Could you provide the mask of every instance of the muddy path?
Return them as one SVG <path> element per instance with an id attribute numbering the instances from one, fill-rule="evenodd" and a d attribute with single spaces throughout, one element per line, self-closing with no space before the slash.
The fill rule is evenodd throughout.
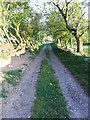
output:
<path id="1" fill-rule="evenodd" d="M 53 68 L 55 72 L 55 76 L 56 76 L 60 83 L 60 86 L 63 94 L 67 102 L 67 106 L 68 110 L 70 113 L 70 118 L 87 118 L 88 116 L 88 97 L 84 92 L 83 90 L 80 86 L 76 81 L 75 79 L 70 73 L 58 59 L 54 54 L 52 51 L 52 49 L 50 45 L 49 46 L 49 47 L 51 59 L 50 63 Z"/>
<path id="2" fill-rule="evenodd" d="M 34 100 L 36 99 L 35 96 L 36 88 L 36 84 L 38 76 L 39 75 L 41 62 L 45 55 L 44 52 L 45 48 L 45 46 L 35 60 L 30 66 L 29 70 L 25 72 L 25 73 L 22 77 L 21 83 L 17 86 L 17 88 L 8 99 L 8 103 L 5 105 L 3 102 L 2 117 L 3 118 L 29 118 L 32 114 L 32 108 L 34 104 Z"/>

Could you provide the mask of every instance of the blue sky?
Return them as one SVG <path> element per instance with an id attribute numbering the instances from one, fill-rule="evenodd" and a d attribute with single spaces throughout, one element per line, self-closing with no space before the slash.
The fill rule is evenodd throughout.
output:
<path id="1" fill-rule="evenodd" d="M 48 1 L 50 0 L 29 0 L 31 1 L 31 6 L 37 11 L 39 11 L 40 8 L 42 11 L 43 7 L 43 3 Z M 88 13 L 88 6 L 85 11 Z M 79 2 L 83 2 L 84 0 L 78 0 Z M 35 6 L 38 5 L 38 7 Z M 63 1 L 65 0 L 60 0 Z M 86 0 L 87 1 L 89 0 Z M 38 8 L 39 8 L 39 9 L 38 10 Z"/>
<path id="2" fill-rule="evenodd" d="M 37 7 L 35 5 L 37 4 L 39 7 L 40 8 L 42 9 L 43 5 L 43 3 L 47 1 L 48 0 L 31 0 L 31 5 L 35 8 Z"/>
<path id="3" fill-rule="evenodd" d="M 44 2 L 50 1 L 48 0 L 30 0 L 32 5 L 32 6 L 36 8 L 35 6 L 36 4 L 40 7 L 38 8 L 42 8 Z M 79 2 L 83 2 L 84 0 L 78 0 Z M 65 0 L 60 0 L 63 1 Z M 87 1 L 89 0 L 86 0 Z"/>

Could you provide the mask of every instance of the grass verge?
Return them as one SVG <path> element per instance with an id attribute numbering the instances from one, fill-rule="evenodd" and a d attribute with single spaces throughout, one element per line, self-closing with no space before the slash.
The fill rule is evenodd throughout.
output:
<path id="1" fill-rule="evenodd" d="M 34 60 L 35 59 L 35 55 L 32 54 L 29 58 L 31 61 L 31 59 Z"/>
<path id="2" fill-rule="evenodd" d="M 18 81 L 21 77 L 22 73 L 22 71 L 23 70 L 19 69 L 18 70 L 6 71 L 3 76 L 4 78 L 4 81 L 1 82 L 0 86 L 1 85 L 2 85 L 2 89 L 0 93 L 0 97 L 5 98 L 7 97 L 8 92 L 5 87 L 4 84 L 4 82 L 5 80 L 6 81 L 14 87 L 16 86 Z"/>
<path id="3" fill-rule="evenodd" d="M 2 84 L 3 80 L 0 80 L 0 86 Z"/>
<path id="4" fill-rule="evenodd" d="M 52 46 L 53 51 L 58 58 L 59 58 L 61 62 L 63 62 L 66 67 L 70 70 L 72 74 L 74 74 L 77 79 L 78 77 L 78 79 L 81 84 L 85 89 L 85 90 L 89 90 L 87 89 L 88 87 L 88 79 L 89 81 L 88 72 L 89 72 L 88 67 L 88 63 L 90 63 L 90 58 L 85 56 L 79 56 L 78 54 L 74 54 L 68 51 L 63 50 L 59 48 L 54 44 L 50 45 Z"/>
<path id="5" fill-rule="evenodd" d="M 50 59 L 50 55 L 48 45 L 47 46 L 45 50 L 46 56 L 48 59 Z"/>
<path id="6" fill-rule="evenodd" d="M 16 70 L 8 71 L 4 73 L 4 77 L 7 82 L 15 87 L 17 84 L 17 80 L 21 78 L 21 75 L 22 71 L 23 70 L 20 69 Z"/>
<path id="7" fill-rule="evenodd" d="M 2 91 L 0 93 L 0 98 L 3 97 L 1 98 L 6 98 L 8 93 L 8 92 L 4 86 L 4 84 L 2 84 Z"/>
<path id="8" fill-rule="evenodd" d="M 38 49 L 36 49 L 34 50 L 34 54 L 37 56 L 40 52 L 44 46 L 44 44 L 41 44 Z"/>
<path id="9" fill-rule="evenodd" d="M 48 65 L 48 62 L 44 59 L 42 62 L 40 74 L 37 82 L 37 86 L 36 99 L 34 107 L 33 112 L 32 118 L 67 118 L 67 120 L 68 120 L 69 116 L 69 113 L 67 111 L 66 102 L 64 98 L 60 88 L 59 81 L 55 78 L 54 73 L 54 71 L 50 65 Z"/>
<path id="10" fill-rule="evenodd" d="M 37 48 L 39 49 L 34 49 L 34 51 L 30 51 L 32 55 L 28 58 L 31 60 L 32 59 L 33 60 L 37 57 L 35 56 L 39 56 L 38 55 L 44 46 L 44 44 L 42 44 Z"/>

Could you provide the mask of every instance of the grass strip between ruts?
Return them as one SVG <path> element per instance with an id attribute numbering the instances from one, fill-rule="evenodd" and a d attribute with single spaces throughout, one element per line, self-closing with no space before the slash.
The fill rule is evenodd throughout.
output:
<path id="1" fill-rule="evenodd" d="M 42 62 L 41 66 L 41 70 L 38 78 L 37 85 L 36 99 L 35 104 L 33 109 L 33 113 L 32 118 L 67 118 L 67 120 L 69 119 L 69 114 L 67 110 L 66 103 L 66 102 L 61 91 L 59 81 L 55 78 L 54 73 L 54 71 L 50 65 L 48 65 L 48 62 L 44 59 Z"/>

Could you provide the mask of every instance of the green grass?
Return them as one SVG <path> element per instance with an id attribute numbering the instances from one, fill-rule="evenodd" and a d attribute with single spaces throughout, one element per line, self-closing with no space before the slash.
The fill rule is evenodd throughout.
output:
<path id="1" fill-rule="evenodd" d="M 60 87 L 59 82 L 55 77 L 54 75 L 54 71 L 50 65 L 48 65 L 48 63 L 45 59 L 42 61 L 40 74 L 38 78 L 37 85 L 36 99 L 34 107 L 33 112 L 32 118 L 50 118 L 48 119 L 53 118 L 67 118 L 67 120 L 68 120 L 69 116 L 69 113 L 67 111 L 66 102 L 61 91 Z"/>
<path id="2" fill-rule="evenodd" d="M 35 49 L 34 52 L 35 55 L 37 56 L 40 52 L 44 46 L 44 44 L 41 44 L 39 47 L 39 49 Z"/>
<path id="3" fill-rule="evenodd" d="M 50 55 L 48 45 L 47 46 L 45 50 L 46 56 L 48 59 L 50 59 Z"/>
<path id="4" fill-rule="evenodd" d="M 33 54 L 28 58 L 34 60 L 35 58 L 35 56 Z"/>
<path id="5" fill-rule="evenodd" d="M 89 52 L 89 49 L 90 45 L 83 45 L 83 49 L 86 55 L 87 54 L 88 56 Z M 73 45 L 73 49 L 76 50 L 77 48 L 77 46 L 75 45 Z"/>
<path id="6" fill-rule="evenodd" d="M 0 97 L 5 98 L 7 97 L 7 94 L 8 92 L 5 88 L 3 84 L 2 85 L 2 90 L 0 94 Z"/>
<path id="7" fill-rule="evenodd" d="M 89 49 L 90 45 L 84 45 L 83 48 L 84 48 L 84 52 L 88 55 L 89 53 Z"/>
<path id="8" fill-rule="evenodd" d="M 8 71 L 4 73 L 4 77 L 7 82 L 15 87 L 17 84 L 17 80 L 21 78 L 21 76 L 22 70 L 19 69 L 17 70 Z"/>
<path id="9" fill-rule="evenodd" d="M 2 84 L 3 80 L 0 80 L 0 84 Z"/>
<path id="10" fill-rule="evenodd" d="M 90 58 L 85 56 L 81 56 L 77 54 L 74 54 L 68 51 L 63 50 L 59 48 L 54 44 L 52 44 L 52 48 L 57 57 L 59 58 L 61 62 L 63 62 L 66 67 L 70 70 L 72 74 L 74 74 L 77 79 L 78 77 L 78 80 L 85 89 L 87 90 L 88 86 L 88 79 L 89 81 L 88 72 L 89 72 L 88 67 L 88 63 L 90 63 Z"/>
<path id="11" fill-rule="evenodd" d="M 39 45 L 38 49 L 34 49 L 33 51 L 30 51 L 32 55 L 28 58 L 31 60 L 32 59 L 33 60 L 37 57 L 35 56 L 39 56 L 38 55 L 44 46 L 44 44 L 40 44 L 42 45 Z"/>

